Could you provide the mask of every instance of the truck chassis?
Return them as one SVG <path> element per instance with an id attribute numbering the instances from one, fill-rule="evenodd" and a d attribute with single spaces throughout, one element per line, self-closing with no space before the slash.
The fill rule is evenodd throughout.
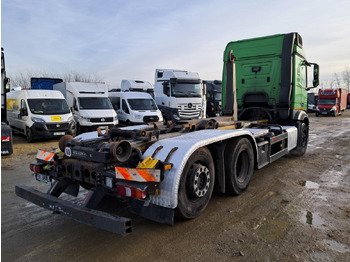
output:
<path id="1" fill-rule="evenodd" d="M 96 209 L 101 200 L 107 195 L 128 200 L 132 212 L 156 222 L 173 225 L 175 215 L 187 219 L 195 218 L 205 209 L 214 191 L 234 195 L 242 194 L 248 187 L 254 168 L 259 169 L 294 150 L 299 150 L 307 145 L 307 136 L 300 136 L 300 127 L 268 124 L 264 121 L 235 121 L 230 117 L 220 117 L 203 120 L 196 120 L 173 123 L 146 125 L 111 129 L 104 133 L 100 131 L 84 134 L 75 138 L 66 134 L 59 142 L 59 149 L 49 152 L 39 150 L 36 159 L 29 165 L 38 180 L 52 185 L 46 194 L 22 185 L 16 185 L 16 194 L 20 197 L 56 213 L 110 232 L 125 235 L 131 232 L 131 219 L 115 216 Z M 76 197 L 81 186 L 89 191 L 81 205 L 71 203 L 59 198 L 63 192 Z"/>

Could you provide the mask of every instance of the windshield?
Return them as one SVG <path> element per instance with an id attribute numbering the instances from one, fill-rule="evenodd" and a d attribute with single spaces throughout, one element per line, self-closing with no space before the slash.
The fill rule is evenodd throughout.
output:
<path id="1" fill-rule="evenodd" d="M 222 93 L 220 92 L 215 92 L 214 95 L 214 100 L 219 101 L 221 101 L 222 97 Z"/>
<path id="2" fill-rule="evenodd" d="M 79 108 L 82 109 L 113 109 L 109 99 L 106 97 L 80 97 L 78 98 L 79 102 Z"/>
<path id="3" fill-rule="evenodd" d="M 171 85 L 171 95 L 175 97 L 202 97 L 202 84 L 198 83 L 199 84 L 189 83 L 177 83 Z"/>
<path id="4" fill-rule="evenodd" d="M 66 114 L 70 113 L 70 110 L 66 101 L 67 100 L 61 99 L 45 99 L 39 98 L 41 99 L 28 99 L 28 103 L 29 109 L 32 113 L 37 114 L 49 115 L 58 114 Z"/>
<path id="5" fill-rule="evenodd" d="M 129 99 L 127 100 L 129 104 L 131 110 L 157 110 L 157 107 L 153 99 Z"/>
<path id="6" fill-rule="evenodd" d="M 336 99 L 320 99 L 318 103 L 320 105 L 335 105 L 336 103 Z"/>

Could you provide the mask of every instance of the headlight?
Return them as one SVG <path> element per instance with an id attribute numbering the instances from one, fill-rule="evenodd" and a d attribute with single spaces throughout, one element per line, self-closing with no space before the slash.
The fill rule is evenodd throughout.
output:
<path id="1" fill-rule="evenodd" d="M 317 105 L 316 110 L 319 111 L 320 111 Z"/>
<path id="2" fill-rule="evenodd" d="M 142 117 L 142 115 L 136 114 L 132 114 L 132 116 L 136 119 L 141 119 Z"/>
<path id="3" fill-rule="evenodd" d="M 46 123 L 45 120 L 41 119 L 42 118 L 32 117 L 31 120 L 36 123 Z"/>
<path id="4" fill-rule="evenodd" d="M 86 117 L 82 117 L 82 120 L 88 122 L 90 122 L 90 118 Z"/>
<path id="5" fill-rule="evenodd" d="M 333 106 L 330 111 L 336 111 L 336 106 Z"/>
<path id="6" fill-rule="evenodd" d="M 74 121 L 74 120 L 73 116 L 69 116 L 71 117 L 68 117 L 67 121 L 70 122 Z"/>
<path id="7" fill-rule="evenodd" d="M 176 120 L 180 120 L 180 118 L 177 113 L 173 113 L 173 118 Z"/>

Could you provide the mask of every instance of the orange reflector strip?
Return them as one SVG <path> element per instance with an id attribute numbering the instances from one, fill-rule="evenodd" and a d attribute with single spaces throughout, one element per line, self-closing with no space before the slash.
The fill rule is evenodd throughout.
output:
<path id="1" fill-rule="evenodd" d="M 131 168 L 115 167 L 116 178 L 118 179 L 122 179 L 130 181 L 145 182 L 160 182 L 160 170 L 156 169 L 145 169 Z"/>
<path id="2" fill-rule="evenodd" d="M 55 154 L 55 153 L 46 152 L 46 151 L 39 150 L 37 153 L 37 154 L 36 158 L 41 160 L 48 161 L 48 162 L 52 160 L 53 160 L 53 158 Z"/>

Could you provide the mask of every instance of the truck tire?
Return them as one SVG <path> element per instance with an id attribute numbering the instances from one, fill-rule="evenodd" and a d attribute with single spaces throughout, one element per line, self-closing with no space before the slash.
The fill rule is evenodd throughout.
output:
<path id="1" fill-rule="evenodd" d="M 32 132 L 30 128 L 27 128 L 26 131 L 26 138 L 28 143 L 32 143 L 34 141 Z"/>
<path id="2" fill-rule="evenodd" d="M 307 125 L 303 122 L 298 122 L 296 126 L 298 130 L 298 136 L 297 147 L 291 151 L 291 154 L 294 156 L 299 156 L 297 157 L 304 155 L 306 151 L 308 142 L 308 130 Z"/>
<path id="3" fill-rule="evenodd" d="M 254 169 L 254 152 L 252 146 L 250 142 L 247 138 L 240 138 L 233 141 L 228 144 L 225 150 L 225 173 L 226 191 L 228 194 L 237 195 L 241 194 L 247 189 L 251 179 Z"/>
<path id="4" fill-rule="evenodd" d="M 198 216 L 205 209 L 211 198 L 214 186 L 215 172 L 213 160 L 210 152 L 205 146 L 195 151 L 188 160 L 185 166 L 181 176 L 178 194 L 178 205 L 175 211 L 177 216 L 186 219 L 192 219 Z"/>

